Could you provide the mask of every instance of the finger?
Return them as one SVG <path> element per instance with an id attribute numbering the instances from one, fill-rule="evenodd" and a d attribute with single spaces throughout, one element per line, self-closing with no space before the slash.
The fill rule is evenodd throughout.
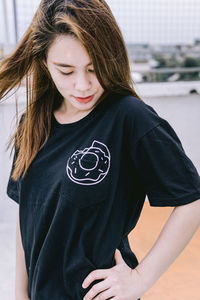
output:
<path id="1" fill-rule="evenodd" d="M 111 289 L 109 287 L 109 289 L 102 291 L 99 296 L 98 294 L 97 297 L 93 298 L 93 300 L 98 300 L 99 298 L 99 297 L 101 294 L 101 299 L 115 299 L 114 296 L 114 295 Z"/>
<path id="2" fill-rule="evenodd" d="M 96 284 L 92 286 L 92 287 L 89 291 L 84 297 L 83 300 L 88 300 L 92 299 L 97 296 L 97 295 L 105 290 L 110 289 L 110 285 L 108 281 L 109 280 L 103 280 L 103 281 Z M 107 299 L 106 297 L 105 299 Z"/>
<path id="3" fill-rule="evenodd" d="M 116 265 L 123 263 L 125 263 L 125 262 L 119 249 L 116 248 L 114 258 L 115 256 Z"/>
<path id="4" fill-rule="evenodd" d="M 106 279 L 109 275 L 109 269 L 97 269 L 99 270 L 95 270 L 90 273 L 84 280 L 82 284 L 83 289 L 84 288 L 87 288 L 94 280 L 101 279 Z"/>

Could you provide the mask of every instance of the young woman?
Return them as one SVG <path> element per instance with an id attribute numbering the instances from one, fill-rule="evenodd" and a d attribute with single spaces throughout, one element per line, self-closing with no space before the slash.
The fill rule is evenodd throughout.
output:
<path id="1" fill-rule="evenodd" d="M 7 190 L 8 196 L 19 204 L 19 214 L 17 222 L 16 265 L 16 300 L 62 300 L 95 299 L 136 300 L 146 293 L 172 263 L 185 247 L 199 226 L 200 220 L 200 179 L 195 167 L 185 153 L 181 143 L 174 130 L 166 120 L 160 117 L 152 107 L 144 103 L 136 93 L 133 87 L 126 48 L 122 35 L 110 9 L 104 0 L 43 0 L 23 38 L 13 53 L 1 62 L 0 73 L 0 97 L 2 98 L 26 77 L 27 105 L 9 145 L 14 141 L 15 152 Z M 174 209 L 154 245 L 140 263 L 130 248 L 127 236 L 137 223 L 147 194 L 151 206 L 173 206 Z"/>

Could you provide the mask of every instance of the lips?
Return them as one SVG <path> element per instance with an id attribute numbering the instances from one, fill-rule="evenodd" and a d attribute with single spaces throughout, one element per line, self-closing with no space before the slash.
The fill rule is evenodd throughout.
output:
<path id="1" fill-rule="evenodd" d="M 75 97 L 76 100 L 80 102 L 85 103 L 91 101 L 93 99 L 94 95 L 88 97 L 82 98 L 84 97 Z"/>

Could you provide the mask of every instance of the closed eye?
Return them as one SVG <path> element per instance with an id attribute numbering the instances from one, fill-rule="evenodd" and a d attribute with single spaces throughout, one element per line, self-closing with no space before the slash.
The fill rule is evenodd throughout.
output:
<path id="1" fill-rule="evenodd" d="M 67 73 L 61 71 L 59 72 L 63 75 L 69 75 L 73 74 L 73 72 Z M 96 71 L 92 70 L 88 70 L 89 72 L 94 73 Z"/>

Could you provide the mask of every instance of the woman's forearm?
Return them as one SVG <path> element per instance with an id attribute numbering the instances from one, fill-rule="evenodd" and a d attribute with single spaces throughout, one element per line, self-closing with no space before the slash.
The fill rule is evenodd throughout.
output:
<path id="1" fill-rule="evenodd" d="M 19 222 L 19 210 L 18 212 L 16 228 L 16 265 L 15 284 L 15 296 L 16 300 L 24 300 L 28 299 L 28 279 L 25 262 L 24 250 L 22 244 L 20 229 Z"/>
<path id="2" fill-rule="evenodd" d="M 147 254 L 142 260 L 136 268 L 141 275 L 145 283 L 146 291 L 151 288 L 154 284 L 159 278 L 168 268 L 174 261 L 187 245 L 198 228 L 200 224 L 200 199 L 189 204 L 176 207 L 172 212 L 159 235 L 154 245 Z"/>

